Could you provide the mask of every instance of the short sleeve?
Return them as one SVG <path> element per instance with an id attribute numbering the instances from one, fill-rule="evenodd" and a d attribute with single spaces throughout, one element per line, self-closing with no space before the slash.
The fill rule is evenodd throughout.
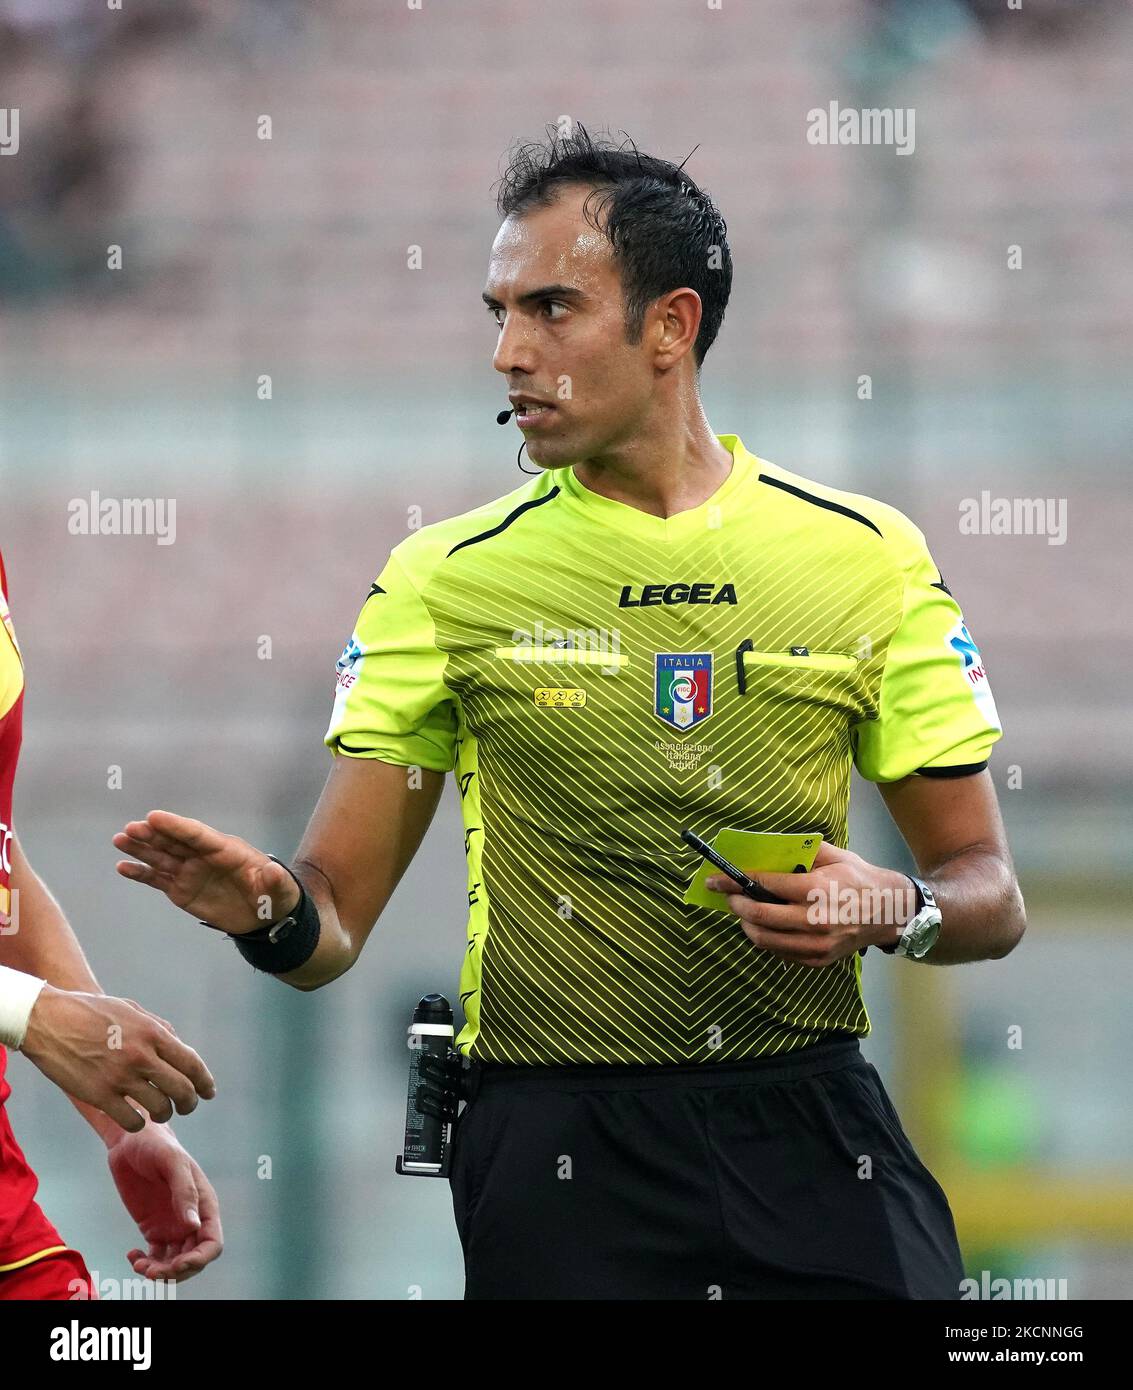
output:
<path id="1" fill-rule="evenodd" d="M 906 519 L 911 549 L 904 570 L 904 594 L 901 620 L 887 647 L 880 689 L 877 718 L 856 724 L 851 731 L 855 765 L 863 777 L 876 782 L 893 782 L 914 773 L 941 777 L 965 775 L 982 770 L 1002 729 L 981 654 L 966 624 L 960 606 L 949 591 L 927 548 L 923 534 Z"/>
<path id="2" fill-rule="evenodd" d="M 458 719 L 453 695 L 442 679 L 447 656 L 437 648 L 434 624 L 425 603 L 393 553 L 362 606 L 357 625 L 337 664 L 337 688 L 331 720 L 324 740 L 333 752 L 447 773 L 454 765 Z"/>

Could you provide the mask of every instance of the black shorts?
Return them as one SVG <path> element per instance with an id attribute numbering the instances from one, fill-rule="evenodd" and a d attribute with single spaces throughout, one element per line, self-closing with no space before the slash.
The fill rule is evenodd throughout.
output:
<path id="1" fill-rule="evenodd" d="M 455 1127 L 450 1182 L 465 1261 L 467 1299 L 959 1299 L 964 1270 L 946 1195 L 914 1152 L 874 1067 L 862 1057 L 856 1037 L 823 1042 L 792 1054 L 717 1065 L 524 1067 L 473 1064 L 470 1101 Z"/>

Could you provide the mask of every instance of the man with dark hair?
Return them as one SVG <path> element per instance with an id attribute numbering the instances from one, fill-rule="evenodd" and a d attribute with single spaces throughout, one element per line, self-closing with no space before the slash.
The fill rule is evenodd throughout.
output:
<path id="1" fill-rule="evenodd" d="M 701 320 L 692 351 L 698 371 L 722 324 L 732 284 L 732 261 L 725 222 L 714 202 L 678 167 L 664 160 L 594 141 L 582 125 L 571 138 L 524 144 L 516 151 L 500 184 L 496 207 L 501 218 L 519 218 L 528 212 L 553 205 L 565 189 L 590 189 L 585 202 L 586 214 L 609 241 L 617 260 L 624 303 L 627 342 L 640 344 L 647 308 L 661 295 L 681 284 L 696 290 L 701 302 Z"/>
<path id="2" fill-rule="evenodd" d="M 579 130 L 517 151 L 504 178 L 484 300 L 500 332 L 494 355 L 538 476 L 505 497 L 407 536 L 382 566 L 338 665 L 338 694 L 326 739 L 336 760 L 291 870 L 237 838 L 163 811 L 129 824 L 114 844 L 136 857 L 118 869 L 233 937 L 250 963 L 306 991 L 349 970 L 426 832 L 448 771 L 455 767 L 464 817 L 470 915 L 460 994 L 466 1021 L 456 1045 L 471 1065 L 467 1104 L 456 1130 L 451 1181 L 470 1298 L 957 1298 L 963 1271 L 947 1199 L 915 1153 L 858 1039 L 870 1031 L 860 986 L 867 948 L 904 956 L 900 969 L 1004 957 L 1021 939 L 1025 917 L 986 761 L 1001 728 L 979 653 L 916 525 L 889 505 L 805 479 L 752 455 L 736 435 L 713 433 L 699 400 L 698 371 L 726 310 L 732 266 L 722 217 L 681 168 Z M 721 878 L 717 907 L 684 900 L 699 860 L 681 830 L 712 839 L 721 828 L 823 836 L 810 873 L 752 875 L 781 901 L 758 902 Z M 927 881 L 867 862 L 845 848 L 851 766 L 876 783 Z"/>

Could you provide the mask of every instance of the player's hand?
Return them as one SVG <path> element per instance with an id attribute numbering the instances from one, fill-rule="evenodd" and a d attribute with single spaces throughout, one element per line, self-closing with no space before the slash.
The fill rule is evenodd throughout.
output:
<path id="1" fill-rule="evenodd" d="M 191 1114 L 200 1098 L 212 1099 L 216 1083 L 197 1052 L 180 1041 L 170 1026 L 132 1001 L 97 994 L 65 991 L 46 984 L 33 1005 L 21 1051 L 51 1080 L 72 1097 L 96 1108 L 129 1132 L 141 1131 L 147 1115 L 162 1124 L 175 1113 Z"/>
<path id="2" fill-rule="evenodd" d="M 122 876 L 162 891 L 177 907 L 226 932 L 239 935 L 281 919 L 299 903 L 299 891 L 289 872 L 243 839 L 223 833 L 199 821 L 156 810 L 141 821 L 133 821 L 112 838 L 115 847 L 142 862 L 119 861 L 115 867 Z"/>
<path id="3" fill-rule="evenodd" d="M 710 875 L 705 884 L 710 890 L 727 892 L 726 905 L 735 913 L 753 944 L 787 961 L 821 969 L 869 945 L 891 945 L 915 910 L 915 898 L 909 878 L 897 871 L 871 865 L 855 853 L 822 842 L 810 873 L 800 874 L 749 871 L 749 877 L 787 902 L 783 904 L 762 904 L 740 893 L 738 884 L 726 874 Z"/>
<path id="4" fill-rule="evenodd" d="M 136 1274 L 151 1279 L 169 1279 L 179 1283 L 191 1277 L 221 1255 L 223 1242 L 218 1203 L 214 1189 L 197 1163 L 181 1146 L 171 1129 L 148 1126 L 138 1133 L 122 1135 L 109 1145 L 108 1163 L 123 1203 L 137 1224 L 148 1249 L 131 1249 L 126 1256 Z"/>

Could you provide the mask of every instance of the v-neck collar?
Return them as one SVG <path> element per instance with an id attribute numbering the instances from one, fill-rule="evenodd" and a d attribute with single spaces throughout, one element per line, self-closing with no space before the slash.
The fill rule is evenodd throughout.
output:
<path id="1" fill-rule="evenodd" d="M 580 482 L 571 465 L 554 471 L 565 502 L 589 515 L 602 524 L 623 533 L 658 542 L 673 542 L 711 529 L 712 510 L 724 504 L 750 475 L 754 460 L 737 435 L 724 434 L 715 436 L 732 455 L 733 461 L 731 471 L 715 493 L 698 506 L 663 518 L 593 491 Z"/>

